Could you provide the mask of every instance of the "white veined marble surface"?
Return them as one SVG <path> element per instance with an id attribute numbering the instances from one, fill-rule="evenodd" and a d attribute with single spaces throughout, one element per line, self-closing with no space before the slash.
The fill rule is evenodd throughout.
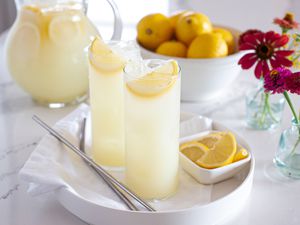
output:
<path id="1" fill-rule="evenodd" d="M 37 198 L 33 198 L 26 193 L 27 186 L 18 179 L 18 172 L 45 132 L 30 119 L 35 113 L 52 125 L 62 117 L 72 111 L 74 107 L 52 110 L 35 105 L 27 94 L 22 91 L 9 77 L 5 68 L 3 50 L 5 35 L 1 35 L 0 40 L 0 225 L 36 225 L 40 224 L 47 225 L 79 225 L 86 224 L 61 206 L 52 195 L 41 196 Z M 222 221 L 223 225 L 300 225 L 299 207 L 300 203 L 300 181 L 288 179 L 279 174 L 272 164 L 272 160 L 281 131 L 289 126 L 291 115 L 287 107 L 285 109 L 284 119 L 281 128 L 273 131 L 257 131 L 246 128 L 244 122 L 245 112 L 244 99 L 237 93 L 237 97 L 228 102 L 217 101 L 209 110 L 205 110 L 205 115 L 225 124 L 246 138 L 252 147 L 256 162 L 253 190 L 245 206 L 233 217 L 228 221 Z M 197 113 L 204 112 L 203 104 L 182 103 L 182 110 Z M 244 84 L 251 85 L 254 81 L 252 73 L 242 72 L 235 86 Z M 293 96 L 293 100 L 300 106 L 299 96 Z"/>

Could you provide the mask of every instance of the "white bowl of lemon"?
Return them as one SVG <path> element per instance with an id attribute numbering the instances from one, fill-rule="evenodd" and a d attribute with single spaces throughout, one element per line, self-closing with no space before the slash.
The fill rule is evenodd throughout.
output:
<path id="1" fill-rule="evenodd" d="M 246 151 L 247 146 L 242 141 L 229 131 L 207 131 L 185 137 L 180 140 L 180 160 L 182 168 L 200 183 L 205 184 L 212 184 L 223 181 L 235 175 L 244 168 L 251 159 L 251 155 L 247 149 Z"/>
<path id="2" fill-rule="evenodd" d="M 178 61 L 182 72 L 182 82 L 181 99 L 185 101 L 206 101 L 215 98 L 220 95 L 235 81 L 241 70 L 238 65 L 238 61 L 244 53 L 238 50 L 238 39 L 241 31 L 225 26 L 213 26 L 208 17 L 200 13 L 186 11 L 175 14 L 169 18 L 161 14 L 151 14 L 141 19 L 137 26 L 137 41 L 141 49 L 141 53 L 144 58 L 157 58 L 168 59 L 172 58 Z"/>

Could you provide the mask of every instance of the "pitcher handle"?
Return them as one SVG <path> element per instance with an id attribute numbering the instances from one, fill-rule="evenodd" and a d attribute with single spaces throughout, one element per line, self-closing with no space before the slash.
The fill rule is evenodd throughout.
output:
<path id="1" fill-rule="evenodd" d="M 123 25 L 121 17 L 117 6 L 113 0 L 107 0 L 107 1 L 111 7 L 113 11 L 114 15 L 114 27 L 113 34 L 111 38 L 111 40 L 120 40 L 122 35 Z"/>

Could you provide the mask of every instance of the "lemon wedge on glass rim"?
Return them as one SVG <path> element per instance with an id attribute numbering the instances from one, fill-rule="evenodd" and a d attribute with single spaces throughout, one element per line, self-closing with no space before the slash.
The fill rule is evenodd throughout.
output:
<path id="1" fill-rule="evenodd" d="M 132 93 L 137 96 L 142 97 L 154 97 L 159 96 L 166 92 L 174 86 L 179 75 L 180 69 L 176 60 L 169 60 L 154 68 L 148 73 L 143 76 L 135 77 L 130 78 L 126 83 L 127 89 Z M 130 73 L 126 76 L 130 77 Z"/>
<path id="2" fill-rule="evenodd" d="M 105 44 L 101 38 L 101 37 L 97 36 L 93 41 L 91 44 L 90 49 L 89 59 L 94 68 L 98 70 L 100 72 L 102 72 L 106 74 L 114 74 L 118 73 L 123 70 L 124 66 L 125 66 L 126 60 L 122 57 L 114 52 L 110 47 L 109 45 Z"/>

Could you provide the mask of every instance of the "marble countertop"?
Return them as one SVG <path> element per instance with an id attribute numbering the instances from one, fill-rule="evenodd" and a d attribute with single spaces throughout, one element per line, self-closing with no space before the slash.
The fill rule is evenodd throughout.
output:
<path id="1" fill-rule="evenodd" d="M 3 34 L 0 38 L 0 153 L 0 225 L 35 225 L 39 224 L 48 225 L 79 225 L 86 224 L 61 206 L 51 194 L 33 198 L 27 194 L 27 185 L 18 179 L 18 172 L 45 133 L 42 129 L 37 126 L 31 119 L 33 114 L 39 115 L 52 125 L 58 120 L 76 108 L 70 107 L 59 109 L 49 109 L 41 107 L 33 103 L 28 95 L 21 90 L 8 75 L 4 65 L 3 48 L 5 38 Z M 292 225 L 300 225 L 299 207 L 300 201 L 300 181 L 286 178 L 281 175 L 272 164 L 272 159 L 277 146 L 281 131 L 289 126 L 291 115 L 286 106 L 282 127 L 272 131 L 257 131 L 246 128 L 244 122 L 245 112 L 244 99 L 242 95 L 225 102 L 221 100 L 214 103 L 214 109 L 209 106 L 205 107 L 199 103 L 182 103 L 181 108 L 185 111 L 203 114 L 223 123 L 246 138 L 251 146 L 256 160 L 256 165 L 252 192 L 245 206 L 240 209 L 239 213 L 227 221 L 222 221 L 223 225 L 281 225 L 285 224 Z M 243 72 L 234 87 L 244 84 L 253 85 L 252 75 Z M 293 100 L 297 102 L 300 107 L 300 97 L 293 96 Z M 234 95 L 239 93 L 230 93 Z M 210 107 L 210 110 L 204 110 Z"/>

